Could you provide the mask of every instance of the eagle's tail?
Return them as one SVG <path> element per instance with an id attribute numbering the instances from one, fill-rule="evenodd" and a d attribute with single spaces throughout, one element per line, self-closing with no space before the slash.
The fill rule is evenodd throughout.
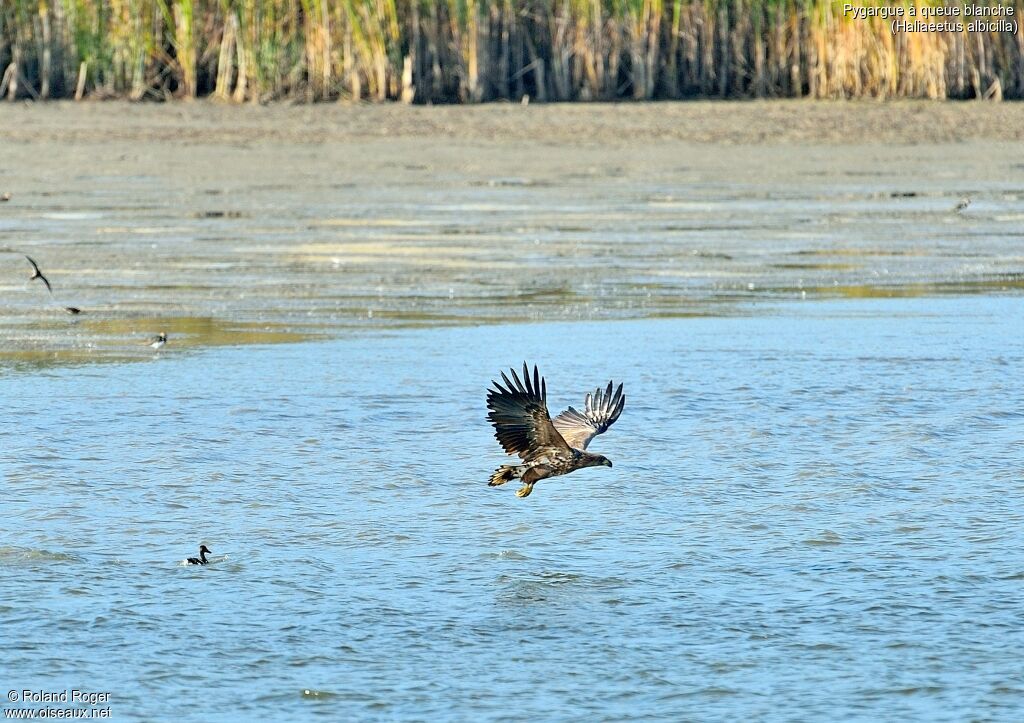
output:
<path id="1" fill-rule="evenodd" d="M 526 465 L 501 465 L 489 478 L 488 486 L 497 486 L 518 478 L 527 470 Z"/>

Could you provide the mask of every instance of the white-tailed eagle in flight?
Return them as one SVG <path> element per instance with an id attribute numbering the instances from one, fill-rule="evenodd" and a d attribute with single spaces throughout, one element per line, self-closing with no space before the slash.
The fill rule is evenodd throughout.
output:
<path id="1" fill-rule="evenodd" d="M 584 412 L 571 406 L 552 420 L 546 404 L 546 384 L 535 365 L 531 379 L 528 366 L 524 362 L 522 381 L 515 370 L 510 370 L 511 380 L 502 372 L 503 385 L 495 381 L 487 396 L 488 418 L 494 426 L 496 437 L 508 455 L 519 455 L 523 463 L 502 465 L 490 477 L 489 486 L 496 486 L 518 478 L 524 485 L 515 493 L 522 498 L 531 493 L 535 483 L 542 479 L 567 474 L 581 468 L 595 466 L 613 466 L 606 457 L 584 451 L 591 440 L 608 429 L 620 417 L 625 401 L 621 384 L 613 391 L 613 382 L 586 395 Z"/>

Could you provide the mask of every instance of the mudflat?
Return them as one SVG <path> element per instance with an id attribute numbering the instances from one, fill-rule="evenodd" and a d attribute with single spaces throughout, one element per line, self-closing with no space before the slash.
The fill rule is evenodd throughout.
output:
<path id="1" fill-rule="evenodd" d="M 1008 103 L 701 102 L 681 103 L 436 107 L 316 105 L 227 106 L 208 102 L 171 104 L 86 103 L 0 104 L 0 194 L 10 193 L 0 213 L 0 360 L 43 362 L 134 358 L 152 353 L 143 341 L 164 330 L 175 347 L 284 341 L 404 326 L 757 313 L 775 303 L 816 298 L 1020 292 L 1024 285 L 1024 181 L 1024 106 Z M 31 268 L 20 254 L 32 255 L 54 286 L 52 295 L 30 276 Z"/>
<path id="2" fill-rule="evenodd" d="M 975 140 L 1024 141 L 1024 105 L 1017 103 L 909 101 L 701 101 L 686 102 L 533 104 L 526 106 L 504 103 L 480 105 L 410 106 L 395 104 L 310 104 L 233 105 L 207 101 L 168 104 L 113 102 L 65 102 L 0 104 L 0 140 L 28 142 L 115 141 L 182 142 L 193 144 L 269 141 L 303 143 L 346 142 L 376 138 L 426 138 L 439 143 L 455 139 L 533 144 L 610 145 L 627 148 L 637 143 L 673 140 L 688 143 L 932 144 Z"/>

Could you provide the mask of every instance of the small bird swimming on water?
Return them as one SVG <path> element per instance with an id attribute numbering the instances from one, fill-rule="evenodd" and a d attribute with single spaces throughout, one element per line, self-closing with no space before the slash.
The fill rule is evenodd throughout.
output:
<path id="1" fill-rule="evenodd" d="M 153 337 L 146 342 L 146 346 L 147 345 L 156 350 L 158 350 L 166 344 L 167 340 L 167 334 L 164 332 L 160 332 L 157 336 Z"/>
<path id="2" fill-rule="evenodd" d="M 957 204 L 954 208 L 954 212 L 959 214 L 965 210 L 970 206 L 971 202 L 970 197 L 963 197 Z"/>
<path id="3" fill-rule="evenodd" d="M 518 454 L 524 463 L 502 465 L 490 477 L 488 486 L 497 486 L 518 478 L 524 484 L 515 494 L 521 498 L 529 496 L 535 483 L 542 479 L 567 474 L 584 467 L 601 466 L 613 467 L 611 461 L 602 455 L 584 451 L 593 438 L 607 430 L 620 417 L 625 401 L 621 384 L 613 391 L 613 382 L 588 394 L 585 399 L 585 410 L 581 412 L 571 406 L 552 420 L 546 404 L 546 383 L 534 366 L 532 378 L 524 361 L 522 381 L 514 370 L 510 370 L 512 379 L 502 373 L 504 387 L 495 380 L 487 395 L 488 418 L 495 428 L 495 436 L 508 455 Z"/>
<path id="4" fill-rule="evenodd" d="M 68 307 L 64 307 L 64 310 L 73 315 L 78 315 L 83 311 L 79 308 L 75 307 Z"/>
<path id="5" fill-rule="evenodd" d="M 30 281 L 37 279 L 41 279 L 52 296 L 52 289 L 50 283 L 47 278 L 43 275 L 35 261 L 29 256 L 25 255 L 25 257 L 32 266 L 33 268 L 33 273 L 29 280 Z"/>
<path id="6" fill-rule="evenodd" d="M 186 560 L 189 565 L 206 565 L 210 563 L 206 558 L 207 553 L 212 554 L 211 550 L 204 544 L 199 547 L 200 557 L 191 557 Z"/>

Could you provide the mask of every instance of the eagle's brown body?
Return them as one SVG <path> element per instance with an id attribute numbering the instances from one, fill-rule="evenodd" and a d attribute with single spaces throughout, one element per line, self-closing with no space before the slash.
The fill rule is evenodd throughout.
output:
<path id="1" fill-rule="evenodd" d="M 604 456 L 584 451 L 591 439 L 606 430 L 620 416 L 625 401 L 621 383 L 613 395 L 611 381 L 605 390 L 599 389 L 586 397 L 586 408 L 582 413 L 571 406 L 552 421 L 546 405 L 546 384 L 534 366 L 532 378 L 524 362 L 522 381 L 515 371 L 511 370 L 512 380 L 502 372 L 503 386 L 496 381 L 488 394 L 489 419 L 495 427 L 495 436 L 508 454 L 519 454 L 522 464 L 503 465 L 492 474 L 488 485 L 495 486 L 520 478 L 524 486 L 516 492 L 519 497 L 529 496 L 535 482 L 545 478 L 567 474 L 581 468 L 595 466 L 613 466 Z"/>

